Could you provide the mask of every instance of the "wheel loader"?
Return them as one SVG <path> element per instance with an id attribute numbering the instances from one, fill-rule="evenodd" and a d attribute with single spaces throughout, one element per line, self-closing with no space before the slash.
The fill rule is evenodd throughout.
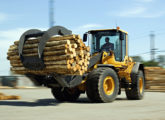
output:
<path id="1" fill-rule="evenodd" d="M 88 67 L 88 71 L 82 75 L 66 75 L 53 73 L 48 75 L 26 75 L 34 81 L 39 84 L 51 88 L 52 93 L 56 100 L 61 101 L 75 101 L 79 98 L 80 94 L 86 93 L 88 98 L 93 102 L 101 102 L 105 103 L 114 101 L 116 99 L 117 95 L 121 94 L 121 89 L 125 88 L 125 92 L 128 99 L 138 100 L 142 99 L 144 95 L 145 81 L 145 77 L 144 68 L 143 64 L 137 62 L 133 62 L 132 58 L 128 56 L 128 33 L 124 31 L 118 27 L 115 29 L 109 29 L 91 30 L 85 33 L 83 37 L 83 41 L 86 45 L 90 46 L 90 52 L 91 56 Z M 53 35 L 65 35 L 72 34 L 71 31 L 63 27 L 56 26 L 54 29 L 49 30 L 44 37 L 43 32 L 34 30 L 29 31 L 21 37 L 19 47 L 19 53 L 23 48 L 25 35 L 29 37 L 35 37 L 43 35 L 43 44 L 38 44 L 43 52 L 45 42 L 45 38 L 49 38 L 47 36 L 53 33 Z M 29 66 L 29 64 L 23 63 L 28 67 L 39 67 L 43 66 L 39 64 L 35 66 Z M 35 60 L 41 63 L 44 61 Z"/>

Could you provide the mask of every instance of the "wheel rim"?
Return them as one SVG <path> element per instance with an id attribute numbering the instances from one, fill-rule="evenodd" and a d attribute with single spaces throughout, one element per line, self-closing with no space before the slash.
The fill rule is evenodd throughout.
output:
<path id="1" fill-rule="evenodd" d="M 141 76 L 139 79 L 139 85 L 140 93 L 144 92 L 143 91 L 143 78 Z"/>
<path id="2" fill-rule="evenodd" d="M 113 78 L 109 76 L 107 76 L 104 80 L 103 86 L 105 94 L 108 95 L 109 95 L 113 94 L 115 86 L 115 84 Z"/>

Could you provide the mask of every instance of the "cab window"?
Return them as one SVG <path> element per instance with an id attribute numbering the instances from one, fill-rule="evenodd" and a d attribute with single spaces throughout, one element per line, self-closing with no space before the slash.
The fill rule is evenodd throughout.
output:
<path id="1" fill-rule="evenodd" d="M 124 59 L 124 57 L 126 53 L 125 47 L 126 43 L 126 41 L 124 40 L 121 41 L 120 38 L 120 33 L 115 31 L 112 31 L 108 32 L 97 32 L 94 34 L 92 34 L 91 46 L 91 50 L 92 54 L 96 52 L 100 52 L 104 51 L 109 52 L 111 49 L 114 52 L 116 61 L 123 61 Z"/>

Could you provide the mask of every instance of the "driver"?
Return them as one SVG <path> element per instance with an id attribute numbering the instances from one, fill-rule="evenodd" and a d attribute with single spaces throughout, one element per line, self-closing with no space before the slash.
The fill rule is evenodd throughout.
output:
<path id="1" fill-rule="evenodd" d="M 110 50 L 114 50 L 114 44 L 109 42 L 110 38 L 109 40 L 109 37 L 106 37 L 105 39 L 105 43 L 106 44 L 102 45 L 101 50 L 110 51 Z"/>

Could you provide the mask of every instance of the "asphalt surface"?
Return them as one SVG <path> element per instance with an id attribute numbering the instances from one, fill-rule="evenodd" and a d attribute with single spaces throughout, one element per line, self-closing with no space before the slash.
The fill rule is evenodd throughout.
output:
<path id="1" fill-rule="evenodd" d="M 57 120 L 165 120 L 165 93 L 153 92 L 146 92 L 145 94 L 145 98 L 142 100 L 127 100 L 124 92 L 123 91 L 121 96 L 120 94 L 115 101 L 111 103 L 90 103 L 88 99 L 87 100 L 86 95 L 81 95 L 81 96 L 77 102 L 73 103 L 60 103 L 55 100 L 51 94 L 50 89 L 0 89 L 0 92 L 2 92 L 9 95 L 19 95 L 22 97 L 20 100 L 16 100 L 0 101 L 0 120 L 52 120 L 50 119 Z"/>

